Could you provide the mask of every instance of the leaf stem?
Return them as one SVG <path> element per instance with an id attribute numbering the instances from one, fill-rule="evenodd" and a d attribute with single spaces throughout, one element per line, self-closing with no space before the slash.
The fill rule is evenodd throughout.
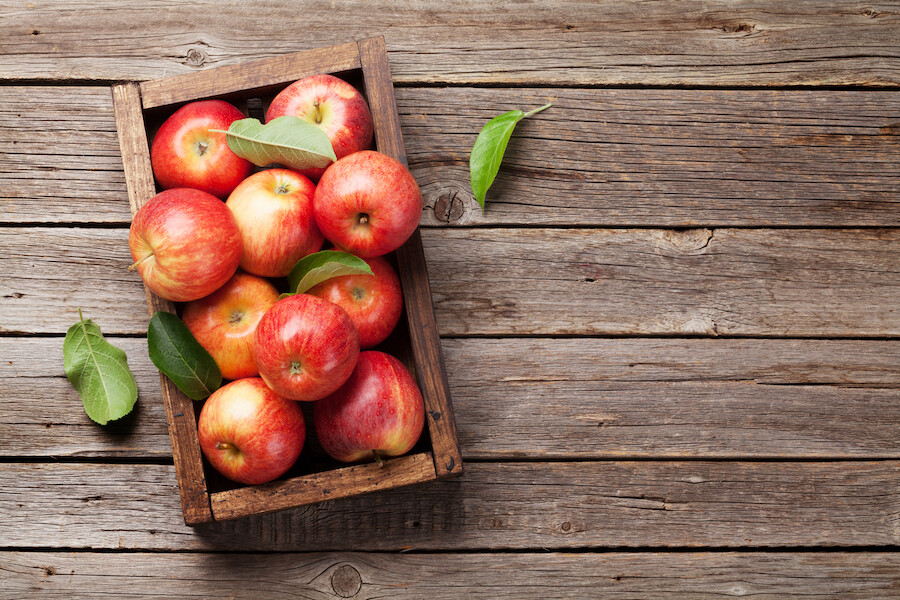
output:
<path id="1" fill-rule="evenodd" d="M 543 106 L 525 113 L 523 117 L 522 116 L 523 119 L 531 116 L 548 108 L 552 106 L 552 103 L 548 103 Z"/>

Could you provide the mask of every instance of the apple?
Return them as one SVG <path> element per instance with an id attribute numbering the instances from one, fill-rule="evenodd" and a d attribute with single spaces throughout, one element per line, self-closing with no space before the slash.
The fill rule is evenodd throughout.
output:
<path id="1" fill-rule="evenodd" d="M 289 273 L 299 259 L 320 249 L 324 241 L 315 221 L 312 205 L 315 186 L 307 177 L 293 171 L 275 168 L 258 172 L 241 182 L 228 197 L 226 204 L 234 216 L 240 230 L 243 250 L 241 268 L 250 273 L 267 277 L 284 277 Z"/>
<path id="2" fill-rule="evenodd" d="M 266 113 L 266 122 L 281 116 L 295 116 L 316 125 L 326 133 L 330 140 L 337 159 L 370 147 L 373 137 L 373 122 L 369 108 L 364 98 L 352 85 L 332 75 L 322 74 L 307 77 L 293 83 L 279 93 L 273 100 Z M 321 168 L 311 168 L 300 171 L 314 181 L 318 181 L 325 169 Z"/>
<path id="3" fill-rule="evenodd" d="M 374 351 L 360 352 L 356 367 L 347 382 L 334 393 L 314 405 L 313 416 L 316 433 L 323 449 L 331 457 L 343 462 L 355 462 L 365 460 L 380 460 L 386 456 L 399 456 L 409 451 L 417 442 L 423 429 L 425 409 L 422 396 L 412 376 L 400 361 L 385 353 Z"/>
<path id="4" fill-rule="evenodd" d="M 220 288 L 208 296 L 185 304 L 182 315 L 182 320 L 197 340 L 213 357 L 224 378 L 232 380 L 259 375 L 253 357 L 253 339 L 257 325 L 267 310 L 279 300 L 279 292 L 268 280 L 238 271 L 233 277 Z"/>
<path id="5" fill-rule="evenodd" d="M 258 324 L 254 339 L 254 359 L 262 378 L 270 388 L 280 395 L 295 400 L 316 401 L 332 393 L 344 383 L 352 372 L 359 353 L 359 336 L 353 323 L 345 311 L 335 304 L 307 294 L 296 294 L 280 300 L 269 309 Z"/>
<path id="6" fill-rule="evenodd" d="M 177 188 L 162 192 L 143 205 L 134 216 L 130 229 L 129 244 L 134 263 L 129 270 L 137 269 L 149 290 L 167 300 L 183 302 L 199 299 L 212 293 L 230 279 L 238 267 L 241 257 L 241 242 L 238 227 L 231 213 L 222 201 L 203 191 L 185 188 Z"/>
<path id="7" fill-rule="evenodd" d="M 423 203 L 419 187 L 408 169 L 397 160 L 376 151 L 361 151 L 340 159 L 328 168 L 317 186 L 314 198 L 315 218 L 320 230 L 327 239 L 342 249 L 364 258 L 386 254 L 400 247 L 416 229 L 420 220 Z"/>
<path id="8" fill-rule="evenodd" d="M 158 130 L 151 147 L 151 160 L 153 172 L 161 188 L 166 189 L 186 187 L 202 190 L 223 199 L 245 178 L 252 172 L 253 166 L 249 161 L 235 155 L 228 146 L 225 133 L 212 133 L 210 129 L 228 130 L 231 123 L 245 117 L 235 106 L 220 100 L 205 100 L 187 104 L 171 115 Z"/>
<path id="9" fill-rule="evenodd" d="M 403 299 L 399 278 L 390 263 L 383 257 L 364 259 L 372 270 L 374 275 L 363 274 L 339 276 L 329 279 L 309 289 L 306 293 L 335 303 L 346 311 L 356 327 L 359 334 L 361 350 L 376 346 L 386 339 L 396 326 L 402 313 Z"/>
<path id="10" fill-rule="evenodd" d="M 206 401 L 199 416 L 198 429 L 201 448 L 205 456 L 216 470 L 229 479 L 245 484 L 256 485 L 271 481 L 286 473 L 299 457 L 304 444 L 306 431 L 303 414 L 298 404 L 277 395 L 259 378 L 243 378 L 217 389 Z"/>

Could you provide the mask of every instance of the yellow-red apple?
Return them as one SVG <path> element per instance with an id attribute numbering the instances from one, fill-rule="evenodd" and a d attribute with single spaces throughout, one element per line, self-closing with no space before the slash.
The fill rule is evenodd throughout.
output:
<path id="1" fill-rule="evenodd" d="M 400 247 L 416 229 L 422 213 L 422 197 L 417 183 L 407 168 L 397 160 L 376 151 L 361 151 L 340 159 L 329 167 L 323 175 L 315 191 L 314 202 L 315 219 L 322 234 L 339 248 L 365 258 L 384 255 Z"/>
<path id="2" fill-rule="evenodd" d="M 359 335 L 348 314 L 335 304 L 307 294 L 296 294 L 280 300 L 269 309 L 258 324 L 254 339 L 254 359 L 261 376 L 270 388 L 280 395 L 295 400 L 313 401 L 321 399 L 339 388 L 351 374 L 359 354 Z"/>
<path id="3" fill-rule="evenodd" d="M 283 475 L 295 463 L 303 448 L 306 432 L 303 414 L 298 404 L 277 395 L 259 378 L 243 378 L 217 389 L 204 403 L 198 422 L 198 431 L 202 451 L 213 467 L 227 478 L 242 483 L 253 485 L 269 482 Z"/>
<path id="4" fill-rule="evenodd" d="M 241 242 L 238 227 L 231 213 L 222 201 L 203 191 L 185 188 L 178 188 L 162 192 L 142 206 L 135 215 L 130 228 L 129 245 L 134 263 L 130 269 L 137 269 L 148 288 L 160 297 L 174 301 L 186 302 L 207 296 L 223 285 L 236 272 L 241 256 Z"/>
<path id="5" fill-rule="evenodd" d="M 185 324 L 197 340 L 213 357 L 224 378 L 232 380 L 259 375 L 253 358 L 253 340 L 257 325 L 267 310 L 279 300 L 279 291 L 266 279 L 238 271 L 226 284 L 208 296 L 188 303 L 184 306 L 182 317 Z"/>
<path id="6" fill-rule="evenodd" d="M 337 460 L 344 462 L 370 461 L 389 456 L 399 456 L 409 451 L 417 442 L 423 429 L 425 409 L 422 396 L 412 376 L 400 361 L 385 353 L 374 351 L 360 352 L 356 367 L 347 382 L 333 394 L 316 403 L 313 410 L 314 423 L 317 436 L 325 452 Z"/>
<path id="7" fill-rule="evenodd" d="M 299 117 L 317 126 L 324 131 L 330 140 L 337 159 L 370 147 L 373 137 L 373 123 L 369 108 L 364 98 L 352 85 L 332 75 L 322 74 L 307 77 L 293 83 L 279 93 L 273 100 L 266 113 L 266 122 L 285 115 Z M 318 181 L 325 169 L 321 168 L 311 168 L 300 171 L 314 181 Z"/>
<path id="8" fill-rule="evenodd" d="M 241 262 L 241 268 L 250 273 L 267 277 L 284 277 L 289 273 L 299 259 L 320 249 L 324 240 L 315 222 L 312 204 L 315 186 L 308 178 L 296 172 L 285 169 L 268 169 L 252 175 L 239 184 L 229 196 L 226 204 L 234 216 L 240 230 L 243 250 Z"/>
<path id="9" fill-rule="evenodd" d="M 315 286 L 306 292 L 334 303 L 345 310 L 355 325 L 359 334 L 361 349 L 368 349 L 376 346 L 386 339 L 396 326 L 402 313 L 403 299 L 399 278 L 390 263 L 383 257 L 364 259 L 372 270 L 373 275 L 364 274 L 340 276 L 329 279 Z"/>
<path id="10" fill-rule="evenodd" d="M 220 100 L 205 100 L 186 104 L 170 116 L 162 125 L 155 136 L 151 148 L 151 160 L 153 172 L 161 188 L 166 189 L 186 187 L 202 190 L 223 199 L 245 178 L 252 172 L 253 164 L 234 154 L 229 147 L 224 133 L 211 132 L 210 129 L 227 130 L 232 122 L 246 117 L 235 106 Z"/>

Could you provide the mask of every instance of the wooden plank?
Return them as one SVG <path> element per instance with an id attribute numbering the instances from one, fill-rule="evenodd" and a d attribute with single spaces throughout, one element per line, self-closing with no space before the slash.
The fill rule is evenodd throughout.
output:
<path id="1" fill-rule="evenodd" d="M 888 546 L 900 543 L 900 461 L 843 462 L 582 462 L 469 463 L 464 476 L 271 514 L 189 528 L 183 524 L 173 468 L 165 465 L 0 463 L 0 538 L 6 548 L 117 548 L 122 549 L 264 551 L 366 550 L 536 549 L 607 547 L 748 547 L 869 545 Z"/>
<path id="2" fill-rule="evenodd" d="M 335 73 L 359 68 L 359 52 L 355 42 L 306 51 L 300 56 L 279 56 L 231 65 L 204 72 L 192 72 L 140 83 L 142 106 L 146 109 L 214 96 L 264 88 L 289 83 L 307 76 L 322 73 Z"/>
<path id="3" fill-rule="evenodd" d="M 518 89 L 500 93 L 495 89 L 463 88 L 398 88 L 395 92 L 407 154 L 425 201 L 422 225 L 584 225 L 599 226 L 796 225 L 811 226 L 900 225 L 898 123 L 900 119 L 900 96 L 890 92 L 832 91 L 576 89 Z M 130 214 L 122 200 L 125 189 L 109 94 L 105 88 L 77 87 L 60 94 L 60 87 L 0 86 L 0 152 L 6 156 L 0 178 L 0 222 L 87 222 L 130 223 Z M 468 151 L 485 120 L 503 111 L 535 106 L 552 101 L 555 107 L 519 124 L 499 176 L 488 197 L 488 210 L 482 215 L 469 190 Z M 40 122 L 40 127 L 22 136 L 21 122 Z"/>
<path id="4" fill-rule="evenodd" d="M 647 458 L 900 458 L 900 341 L 870 341 L 679 339 L 488 339 L 445 339 L 443 343 L 464 458 L 479 460 L 643 457 Z M 60 338 L 0 338 L 0 439 L 5 440 L 0 456 L 38 456 L 166 458 L 172 456 L 156 369 L 148 359 L 144 339 L 114 339 L 114 343 L 125 350 L 138 382 L 140 399 L 132 416 L 101 428 L 90 422 L 80 409 L 80 400 L 63 375 Z"/>
<path id="5" fill-rule="evenodd" d="M 120 1 L 113 12 L 102 6 L 58 0 L 27 6 L 7 0 L 0 9 L 0 79 L 154 79 L 387 33 L 397 81 L 440 83 L 656 84 L 761 85 L 896 85 L 900 79 L 898 60 L 898 11 L 893 3 L 820 0 L 799 0 L 788 3 L 754 0 L 735 3 L 727 0 L 642 3 L 579 0 L 486 3 L 470 0 L 448 3 L 381 2 L 296 5 L 256 1 L 225 5 L 209 0 L 187 4 L 171 0 L 151 4 Z"/>
<path id="6" fill-rule="evenodd" d="M 193 401 L 178 389 L 172 381 L 160 373 L 159 377 L 173 452 L 173 458 L 177 469 L 185 522 L 191 524 L 213 520 L 206 487 Z M 142 114 L 140 91 L 136 82 L 113 86 L 112 93 L 116 125 L 127 184 L 128 196 L 131 210 L 134 214 L 155 195 L 156 191 Z M 174 304 L 157 296 L 146 288 L 146 305 L 151 316 L 158 311 L 175 313 Z"/>
<path id="7" fill-rule="evenodd" d="M 6 591 L 23 600 L 34 599 L 92 600 L 103 595 L 134 598 L 190 598 L 218 600 L 224 588 L 233 600 L 268 598 L 371 598 L 453 600 L 460 598 L 495 600 L 533 598 L 590 598 L 627 599 L 657 597 L 687 600 L 717 600 L 725 596 L 750 596 L 759 600 L 776 600 L 817 597 L 847 600 L 874 600 L 895 598 L 900 582 L 900 554 L 888 552 L 808 552 L 640 553 L 405 554 L 395 555 L 352 553 L 254 554 L 0 552 L 0 581 L 6 582 Z"/>
<path id="8" fill-rule="evenodd" d="M 407 242 L 397 250 L 396 255 L 399 276 L 402 286 L 411 347 L 417 360 L 415 376 L 426 400 L 427 422 L 434 453 L 434 466 L 436 474 L 440 477 L 462 474 L 463 467 L 449 387 L 443 359 L 420 232 L 416 230 Z M 359 50 L 365 85 L 365 92 L 373 115 L 391 115 L 389 119 L 375 119 L 375 139 L 378 150 L 407 165 L 406 155 L 396 105 L 390 71 L 383 37 L 359 41 Z"/>
<path id="9" fill-rule="evenodd" d="M 659 230 L 651 229 L 426 229 L 422 234 L 439 332 L 443 336 L 564 335 L 690 335 L 886 337 L 900 336 L 900 313 L 897 308 L 900 229 L 770 230 L 722 229 Z M 0 287 L 0 330 L 9 333 L 64 333 L 80 307 L 109 333 L 142 333 L 146 330 L 142 285 L 137 275 L 130 272 L 125 229 L 36 228 L 0 228 L 0 244 L 6 252 Z"/>
<path id="10" fill-rule="evenodd" d="M 211 494 L 210 499 L 215 520 L 221 521 L 271 512 L 300 505 L 351 497 L 362 494 L 432 481 L 436 478 L 434 460 L 430 451 L 386 460 L 383 465 L 374 464 L 356 465 L 257 486 L 238 488 Z"/>

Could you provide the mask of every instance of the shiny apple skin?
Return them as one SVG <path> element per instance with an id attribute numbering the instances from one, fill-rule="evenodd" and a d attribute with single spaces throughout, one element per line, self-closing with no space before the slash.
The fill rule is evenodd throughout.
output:
<path id="1" fill-rule="evenodd" d="M 324 237 L 342 249 L 364 258 L 384 255 L 399 248 L 415 230 L 421 217 L 423 203 L 420 189 L 408 169 L 397 160 L 375 151 L 361 151 L 342 158 L 328 168 L 317 186 L 314 198 L 314 210 L 316 221 Z M 360 220 L 364 215 L 365 223 Z"/>
<path id="2" fill-rule="evenodd" d="M 343 462 L 374 461 L 373 450 L 381 456 L 399 456 L 413 448 L 422 433 L 425 413 L 423 398 L 413 378 L 403 364 L 393 356 L 377 351 L 361 352 L 353 373 L 345 384 L 333 394 L 315 404 L 313 410 L 314 427 L 322 447 L 329 456 Z"/>
<path id="3" fill-rule="evenodd" d="M 303 414 L 298 404 L 279 396 L 269 389 L 261 378 L 244 378 L 232 382 L 220 388 L 207 399 L 200 413 L 198 427 L 201 449 L 213 467 L 227 478 L 244 484 L 257 485 L 271 481 L 286 473 L 297 460 L 303 448 L 306 432 Z M 230 448 L 216 447 L 228 443 Z"/>
<path id="4" fill-rule="evenodd" d="M 224 378 L 233 380 L 259 375 L 253 357 L 253 343 L 256 327 L 267 310 L 279 300 L 279 293 L 275 286 L 265 279 L 239 271 L 223 286 L 208 296 L 185 304 L 182 315 L 182 320 L 200 344 L 212 355 Z"/>
<path id="5" fill-rule="evenodd" d="M 220 100 L 204 100 L 190 103 L 180 108 L 165 121 L 154 138 L 151 148 L 151 158 L 152 168 L 157 181 L 162 189 L 186 187 L 201 190 L 223 199 L 245 178 L 252 172 L 253 166 L 249 161 L 235 155 L 228 146 L 225 133 L 212 133 L 209 129 L 227 130 L 233 121 L 246 118 L 235 106 Z"/>
<path id="6" fill-rule="evenodd" d="M 324 240 L 315 221 L 312 202 L 316 186 L 306 177 L 296 172 L 284 169 L 268 169 L 252 175 L 239 184 L 228 198 L 226 204 L 236 219 L 241 233 L 243 253 L 240 267 L 250 273 L 266 277 L 284 277 L 289 273 L 299 259 L 320 249 Z"/>
<path id="7" fill-rule="evenodd" d="M 158 296 L 171 301 L 187 302 L 209 295 L 228 281 L 235 272 L 241 259 L 241 242 L 238 227 L 231 213 L 220 199 L 201 191 L 185 188 L 177 188 L 159 193 L 138 210 L 132 222 L 129 237 L 130 251 L 138 272 L 149 289 Z"/>
<path id="8" fill-rule="evenodd" d="M 397 325 L 403 309 L 403 298 L 401 285 L 395 270 L 383 256 L 364 259 L 372 270 L 374 275 L 363 274 L 334 277 L 315 286 L 306 292 L 336 304 L 345 310 L 355 325 L 359 334 L 361 349 L 373 348 L 385 340 Z"/>
<path id="9" fill-rule="evenodd" d="M 331 141 L 337 159 L 370 147 L 373 139 L 373 122 L 369 108 L 364 98 L 353 86 L 339 78 L 326 74 L 310 76 L 295 82 L 283 90 L 273 99 L 266 114 L 266 122 L 281 116 L 296 116 L 316 125 L 326 133 Z M 314 181 L 318 181 L 326 168 L 308 168 L 300 172 Z M 317 115 L 316 101 L 319 107 Z"/>
<path id="10" fill-rule="evenodd" d="M 307 294 L 297 294 L 280 300 L 267 311 L 257 327 L 254 340 L 254 359 L 261 376 L 270 388 L 280 395 L 297 401 L 316 401 L 333 392 L 345 382 L 352 372 L 359 354 L 359 335 L 348 314 L 335 304 Z"/>

